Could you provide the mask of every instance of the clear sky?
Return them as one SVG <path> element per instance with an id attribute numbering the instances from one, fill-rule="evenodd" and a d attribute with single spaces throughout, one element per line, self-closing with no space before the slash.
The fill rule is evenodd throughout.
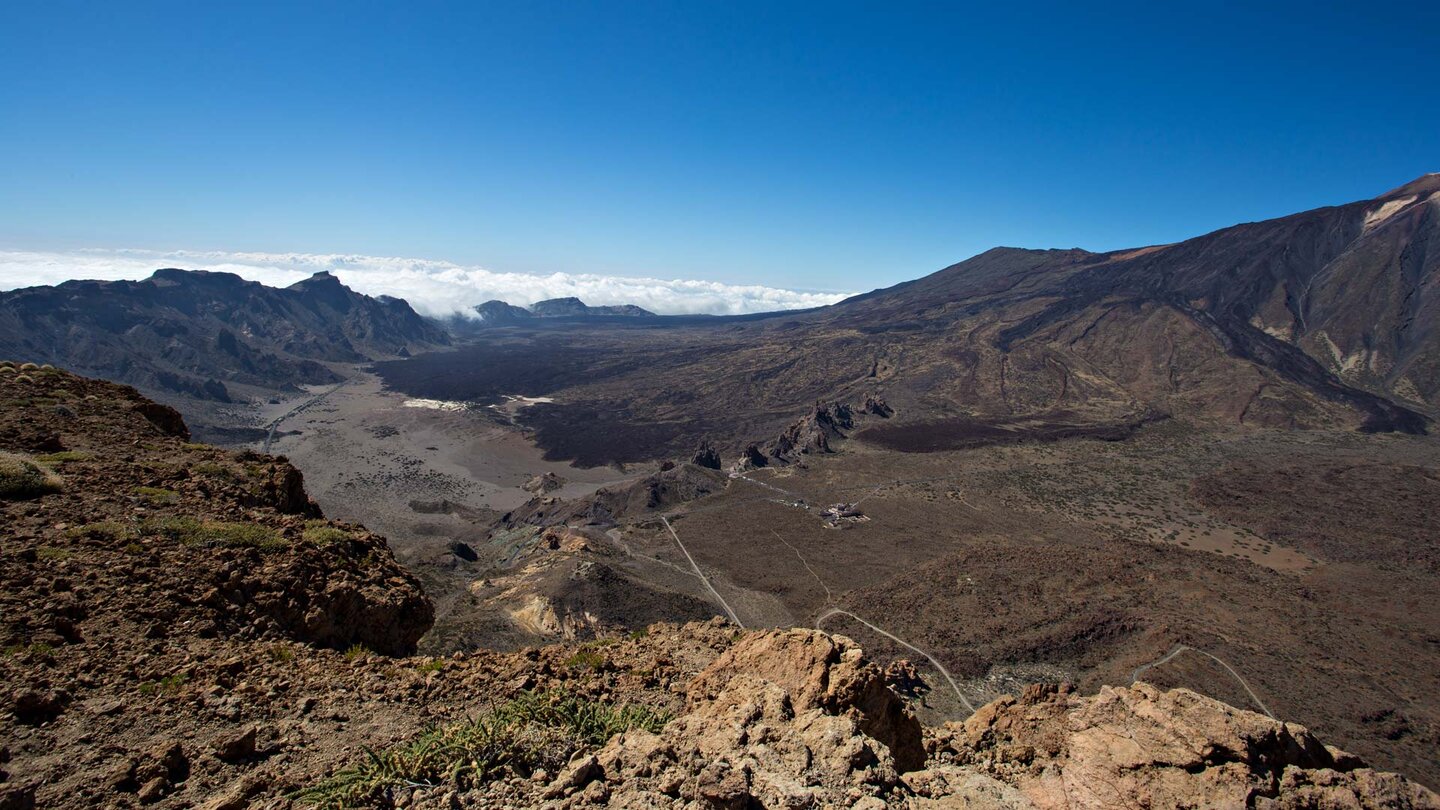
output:
<path id="1" fill-rule="evenodd" d="M 433 3 L 5 2 L 0 13 L 0 249 L 55 252 L 82 248 L 343 253 L 445 260 L 506 273 L 568 273 L 704 280 L 805 290 L 861 291 L 922 275 L 995 245 L 1105 249 L 1178 240 L 1226 225 L 1369 197 L 1440 167 L 1440 3 L 1009 4 L 741 1 Z"/>

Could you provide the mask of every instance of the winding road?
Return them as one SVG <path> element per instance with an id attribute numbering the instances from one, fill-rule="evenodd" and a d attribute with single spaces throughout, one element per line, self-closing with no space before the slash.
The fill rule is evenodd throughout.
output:
<path id="1" fill-rule="evenodd" d="M 946 680 L 965 709 L 972 714 L 977 710 L 960 689 L 958 684 L 951 674 L 933 655 L 851 612 L 837 607 L 830 607 L 816 617 L 813 627 L 820 629 L 826 620 L 837 615 L 845 616 L 928 660 Z M 1193 652 L 1210 658 L 1224 668 L 1240 685 L 1258 708 L 1273 719 L 1273 714 L 1258 695 L 1229 663 L 1206 651 L 1185 645 L 1178 645 L 1162 658 L 1136 668 L 1129 683 L 1135 683 L 1145 671 L 1165 664 L 1184 652 Z M 735 612 L 709 581 L 668 520 L 668 514 L 661 514 L 659 518 L 692 567 L 696 575 L 723 609 L 730 620 L 743 629 L 744 625 Z M 869 490 L 859 501 L 869 499 L 888 486 L 946 481 L 962 477 L 957 475 L 897 480 L 842 488 L 834 492 Z M 795 553 L 802 564 L 827 593 L 827 603 L 834 598 L 831 590 L 810 565 L 801 551 L 772 529 L 772 534 Z M 732 474 L 732 478 L 798 499 L 797 494 L 773 485 L 749 478 L 746 473 Z M 737 504 L 718 504 L 712 508 L 728 508 Z M 691 513 L 708 509 L 686 510 Z"/>
<path id="2" fill-rule="evenodd" d="M 856 621 L 870 629 L 923 656 L 932 663 L 939 672 L 943 675 L 966 710 L 973 715 L 976 710 L 970 701 L 964 696 L 955 680 L 948 671 L 938 660 L 928 653 L 881 628 L 848 611 L 837 608 L 831 608 L 822 614 L 816 619 L 815 626 L 818 630 L 826 619 L 835 615 L 844 615 Z"/>
<path id="3" fill-rule="evenodd" d="M 1166 663 L 1183 653 L 1189 651 L 1208 657 L 1222 666 L 1241 686 L 1258 707 L 1271 719 L 1275 719 L 1274 715 L 1238 672 L 1222 659 L 1206 651 L 1181 644 L 1177 646 L 1164 656 L 1156 661 L 1138 667 L 1133 671 L 1130 683 L 1135 683 L 1143 672 Z"/>

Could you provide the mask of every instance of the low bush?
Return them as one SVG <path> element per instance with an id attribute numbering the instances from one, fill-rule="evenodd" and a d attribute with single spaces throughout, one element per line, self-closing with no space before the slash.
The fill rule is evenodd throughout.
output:
<path id="1" fill-rule="evenodd" d="M 34 461 L 46 465 L 57 465 L 93 459 L 93 454 L 87 451 L 73 450 L 69 450 L 36 456 Z"/>
<path id="2" fill-rule="evenodd" d="M 106 540 L 114 542 L 132 539 L 134 533 L 130 527 L 120 521 L 110 520 L 104 520 L 70 528 L 66 533 L 69 537 L 76 539 Z"/>
<path id="3" fill-rule="evenodd" d="M 348 531 L 329 525 L 325 520 L 313 520 L 307 521 L 301 537 L 305 542 L 317 545 L 327 545 L 345 541 L 351 539 L 352 535 Z"/>
<path id="4" fill-rule="evenodd" d="M 148 695 L 161 694 L 173 695 L 180 692 L 189 679 L 187 673 L 179 672 L 157 680 L 151 680 L 143 681 L 139 686 L 140 693 Z"/>
<path id="5" fill-rule="evenodd" d="M 190 468 L 192 473 L 207 477 L 219 479 L 233 483 L 243 480 L 241 473 L 230 466 L 213 462 L 199 462 Z"/>
<path id="6" fill-rule="evenodd" d="M 294 794 L 296 798 L 324 810 L 342 810 L 371 806 L 396 787 L 452 785 L 465 789 L 505 775 L 527 776 L 541 768 L 555 773 L 579 751 L 602 745 L 616 734 L 635 728 L 658 732 L 668 719 L 663 713 L 644 706 L 612 706 L 558 690 L 526 693 L 482 716 L 456 725 L 432 728 L 412 740 L 378 752 L 367 750 L 365 760 L 332 776 L 320 784 Z"/>
<path id="7" fill-rule="evenodd" d="M 143 486 L 136 487 L 134 491 L 136 495 L 151 503 L 156 505 L 173 503 L 179 499 L 179 494 L 171 490 L 160 488 Z"/>
<path id="8" fill-rule="evenodd" d="M 147 535 L 155 535 L 184 545 L 197 546 L 252 547 L 264 550 L 276 550 L 289 545 L 276 529 L 261 524 L 212 521 L 202 521 L 186 516 L 170 516 L 145 521 L 140 529 Z"/>
<path id="9" fill-rule="evenodd" d="M 28 456 L 0 451 L 0 499 L 9 500 L 20 500 L 31 499 L 58 492 L 63 489 L 63 481 L 46 467 Z"/>
<path id="10" fill-rule="evenodd" d="M 582 649 L 573 654 L 564 661 L 566 666 L 577 668 L 585 668 L 598 671 L 604 667 L 607 662 L 605 656 L 598 652 L 587 649 Z"/>

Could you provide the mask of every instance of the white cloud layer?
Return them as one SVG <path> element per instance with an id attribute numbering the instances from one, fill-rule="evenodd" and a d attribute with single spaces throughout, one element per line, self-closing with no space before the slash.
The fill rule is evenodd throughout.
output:
<path id="1" fill-rule="evenodd" d="M 143 279 L 162 266 L 229 272 L 272 286 L 285 286 L 323 270 L 337 275 L 346 285 L 364 294 L 403 297 L 422 313 L 437 316 L 468 312 L 472 306 L 494 298 L 522 306 L 550 298 L 574 296 L 591 305 L 635 304 L 661 314 L 737 314 L 813 307 L 833 303 L 849 294 L 806 292 L 755 285 L 734 285 L 717 282 L 561 273 L 542 275 L 498 272 L 444 261 L 359 255 L 198 251 L 159 251 L 132 249 L 85 249 L 65 252 L 0 251 L 0 289 L 56 284 L 71 279 Z"/>

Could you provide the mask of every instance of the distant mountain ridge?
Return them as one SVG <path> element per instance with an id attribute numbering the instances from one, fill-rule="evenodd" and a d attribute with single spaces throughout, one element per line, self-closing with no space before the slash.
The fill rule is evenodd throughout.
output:
<path id="1" fill-rule="evenodd" d="M 531 408 L 524 417 L 548 453 L 593 464 L 682 457 L 707 438 L 728 457 L 784 431 L 811 403 L 886 399 L 896 418 L 865 431 L 866 438 L 894 448 L 941 450 L 1000 435 L 1013 439 L 1050 435 L 1118 435 L 1166 416 L 1216 428 L 1339 429 L 1425 433 L 1440 414 L 1440 174 L 1428 174 L 1374 198 L 1233 226 L 1176 243 L 1105 252 L 995 248 L 924 277 L 808 311 L 710 319 L 598 320 L 543 334 L 462 349 L 465 359 L 435 358 L 380 367 L 388 381 L 414 395 L 458 399 L 518 391 L 568 404 Z M 657 329 L 623 329 L 633 322 Z"/>
<path id="2" fill-rule="evenodd" d="M 574 296 L 539 301 L 527 308 L 512 305 L 500 300 L 492 300 L 473 307 L 478 319 L 484 325 L 499 325 L 522 324 L 537 318 L 561 318 L 578 319 L 604 317 L 657 317 L 654 313 L 635 305 L 590 306 Z"/>
<path id="3" fill-rule="evenodd" d="M 69 367 L 148 390 L 225 402 L 233 397 L 229 386 L 240 385 L 271 389 L 334 382 L 341 378 L 324 363 L 349 363 L 399 356 L 450 344 L 450 336 L 443 328 L 419 315 L 402 299 L 366 296 L 352 291 L 329 272 L 321 272 L 285 288 L 272 288 L 230 273 L 164 268 L 142 281 L 79 281 L 0 292 L 0 355 Z"/>

